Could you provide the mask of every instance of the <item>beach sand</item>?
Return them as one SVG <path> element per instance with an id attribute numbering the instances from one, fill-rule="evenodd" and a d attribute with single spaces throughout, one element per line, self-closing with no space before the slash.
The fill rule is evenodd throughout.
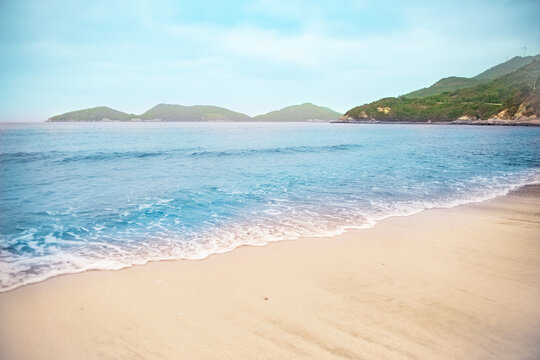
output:
<path id="1" fill-rule="evenodd" d="M 428 210 L 413 216 L 388 218 L 371 229 L 349 231 L 342 235 L 329 238 L 314 238 L 274 243 L 264 247 L 243 247 L 199 261 L 172 261 L 152 263 L 118 271 L 94 271 L 58 277 L 0 294 L 0 358 L 5 360 L 28 359 L 410 359 L 540 359 L 540 186 L 528 186 L 508 195 L 484 202 L 447 209 Z"/>

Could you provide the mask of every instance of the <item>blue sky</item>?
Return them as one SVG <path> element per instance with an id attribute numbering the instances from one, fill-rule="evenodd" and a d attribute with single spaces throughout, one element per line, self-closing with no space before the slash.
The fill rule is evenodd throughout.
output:
<path id="1" fill-rule="evenodd" d="M 363 0 L 325 1 L 201 1 L 138 0 L 114 1 L 0 0 L 0 121 L 42 121 L 51 116 L 71 110 L 104 105 L 128 112 L 140 113 L 158 103 L 173 103 L 186 105 L 211 104 L 254 115 L 297 103 L 312 102 L 343 112 L 352 107 L 387 96 L 396 96 L 428 85 L 448 75 L 472 76 L 511 57 L 523 54 L 522 46 L 527 43 L 527 55 L 540 54 L 540 1 L 367 1 Z"/>

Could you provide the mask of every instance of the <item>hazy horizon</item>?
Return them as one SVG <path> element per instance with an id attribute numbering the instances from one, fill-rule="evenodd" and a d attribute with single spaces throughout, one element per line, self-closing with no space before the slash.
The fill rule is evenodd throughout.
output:
<path id="1" fill-rule="evenodd" d="M 540 5 L 537 1 L 459 1 L 448 4 L 437 1 L 421 1 L 411 4 L 388 1 L 345 1 L 335 4 L 329 1 L 310 2 L 304 1 L 280 2 L 263 0 L 230 2 L 224 1 L 186 2 L 141 0 L 115 2 L 49 1 L 1 2 L 0 47 L 2 51 L 0 70 L 0 121 L 43 121 L 52 116 L 74 110 L 99 106 L 106 106 L 129 113 L 139 114 L 159 103 L 187 105 L 215 105 L 254 116 L 291 105 L 309 102 L 343 113 L 352 107 L 388 96 L 395 96 L 428 86 L 446 76 L 473 76 L 514 56 L 522 56 L 525 43 L 527 56 L 540 53 L 540 26 L 536 20 Z"/>

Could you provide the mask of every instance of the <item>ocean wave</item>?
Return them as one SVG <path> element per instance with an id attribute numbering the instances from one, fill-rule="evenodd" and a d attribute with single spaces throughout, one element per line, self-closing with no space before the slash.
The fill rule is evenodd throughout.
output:
<path id="1" fill-rule="evenodd" d="M 239 149 L 220 151 L 204 150 L 206 151 L 198 151 L 191 153 L 191 157 L 214 157 L 237 156 L 255 155 L 278 154 L 311 153 L 310 152 L 316 153 L 338 151 L 354 150 L 363 147 L 359 144 L 340 144 L 336 145 L 312 146 L 298 146 L 276 147 L 266 148 L 244 149 Z"/>
<path id="2" fill-rule="evenodd" d="M 24 152 L 2 153 L 0 157 L 0 163 L 8 164 L 11 163 L 25 163 L 46 160 L 51 160 L 63 163 L 86 161 L 91 161 L 110 160 L 132 158 L 140 158 L 162 156 L 168 153 L 164 151 L 115 151 L 109 152 L 105 151 L 101 151 L 89 153 L 79 152 L 53 151 L 48 151 L 44 152 Z M 187 152 L 192 149 L 186 149 Z"/>
<path id="3" fill-rule="evenodd" d="M 68 252 L 49 252 L 38 258 L 21 257 L 14 253 L 8 255 L 3 247 L 0 265 L 0 292 L 8 291 L 24 285 L 39 282 L 54 276 L 91 270 L 116 270 L 153 261 L 191 259 L 201 259 L 213 254 L 227 252 L 244 245 L 263 246 L 269 243 L 285 240 L 292 240 L 304 237 L 323 237 L 341 234 L 350 229 L 366 229 L 389 217 L 413 215 L 428 209 L 441 208 L 450 208 L 476 202 L 480 202 L 504 195 L 520 187 L 531 184 L 540 184 L 540 170 L 531 170 L 523 173 L 513 181 L 503 182 L 481 177 L 471 180 L 485 185 L 473 191 L 431 200 L 389 201 L 372 201 L 370 209 L 357 209 L 344 207 L 339 209 L 323 208 L 315 210 L 303 207 L 288 206 L 278 211 L 274 209 L 261 210 L 254 218 L 235 221 L 192 234 L 188 239 L 164 227 L 159 231 L 139 237 L 138 241 L 133 240 L 123 243 L 119 241 L 86 241 L 84 250 L 78 253 Z M 9 246 L 33 246 L 39 253 L 41 245 L 25 239 L 36 229 L 16 240 L 5 244 Z M 49 242 L 57 245 L 70 244 L 65 239 L 49 234 Z M 173 199 L 162 199 L 155 204 L 161 205 L 170 203 Z M 149 204 L 141 206 L 141 211 L 148 210 Z"/>
<path id="4" fill-rule="evenodd" d="M 200 150 L 200 148 L 184 148 L 156 151 L 99 151 L 90 153 L 78 152 L 73 153 L 58 151 L 36 152 L 26 152 L 2 153 L 0 157 L 0 163 L 24 163 L 43 160 L 53 160 L 57 162 L 64 163 L 91 161 L 100 161 L 160 157 L 211 157 L 240 156 L 264 154 L 285 154 L 318 152 L 344 151 L 357 149 L 363 146 L 358 144 L 340 144 L 336 145 L 312 146 L 296 146 L 276 147 L 255 149 L 251 148 L 228 150 Z"/>
<path id="5" fill-rule="evenodd" d="M 0 163 L 6 163 L 4 164 L 13 163 L 23 163 L 36 161 L 53 158 L 57 156 L 62 152 L 53 151 L 48 152 L 17 152 L 11 153 L 7 152 L 0 154 Z"/>
<path id="6" fill-rule="evenodd" d="M 0 292 L 60 274 L 96 269 L 115 269 L 157 260 L 201 258 L 243 245 L 260 245 L 279 240 L 338 234 L 346 229 L 371 227 L 385 217 L 410 215 L 428 208 L 449 207 L 490 198 L 539 179 L 540 129 L 518 128 L 464 128 L 401 126 L 368 126 L 344 127 L 329 125 L 277 124 L 147 124 L 138 124 L 80 124 L 28 125 L 2 133 L 0 144 L 0 260 Z"/>
<path id="7" fill-rule="evenodd" d="M 163 156 L 167 155 L 171 152 L 161 151 L 155 151 L 151 152 L 143 151 L 116 151 L 112 152 L 98 152 L 90 154 L 67 156 L 63 157 L 60 161 L 64 163 L 74 162 L 89 161 L 98 161 L 117 160 L 129 158 L 147 158 Z"/>

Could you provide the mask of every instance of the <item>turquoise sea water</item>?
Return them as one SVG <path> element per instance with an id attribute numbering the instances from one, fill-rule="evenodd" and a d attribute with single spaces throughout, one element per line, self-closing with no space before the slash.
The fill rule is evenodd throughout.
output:
<path id="1" fill-rule="evenodd" d="M 48 123 L 44 124 L 0 124 L 0 291 L 60 274 L 95 269 L 115 269 L 159 259 L 201 258 L 245 244 L 262 245 L 272 241 L 338 233 L 349 227 L 369 227 L 387 216 L 411 214 L 432 207 L 447 207 L 490 198 L 525 184 L 540 181 L 540 128 L 407 125 L 366 125 L 291 123 Z"/>

